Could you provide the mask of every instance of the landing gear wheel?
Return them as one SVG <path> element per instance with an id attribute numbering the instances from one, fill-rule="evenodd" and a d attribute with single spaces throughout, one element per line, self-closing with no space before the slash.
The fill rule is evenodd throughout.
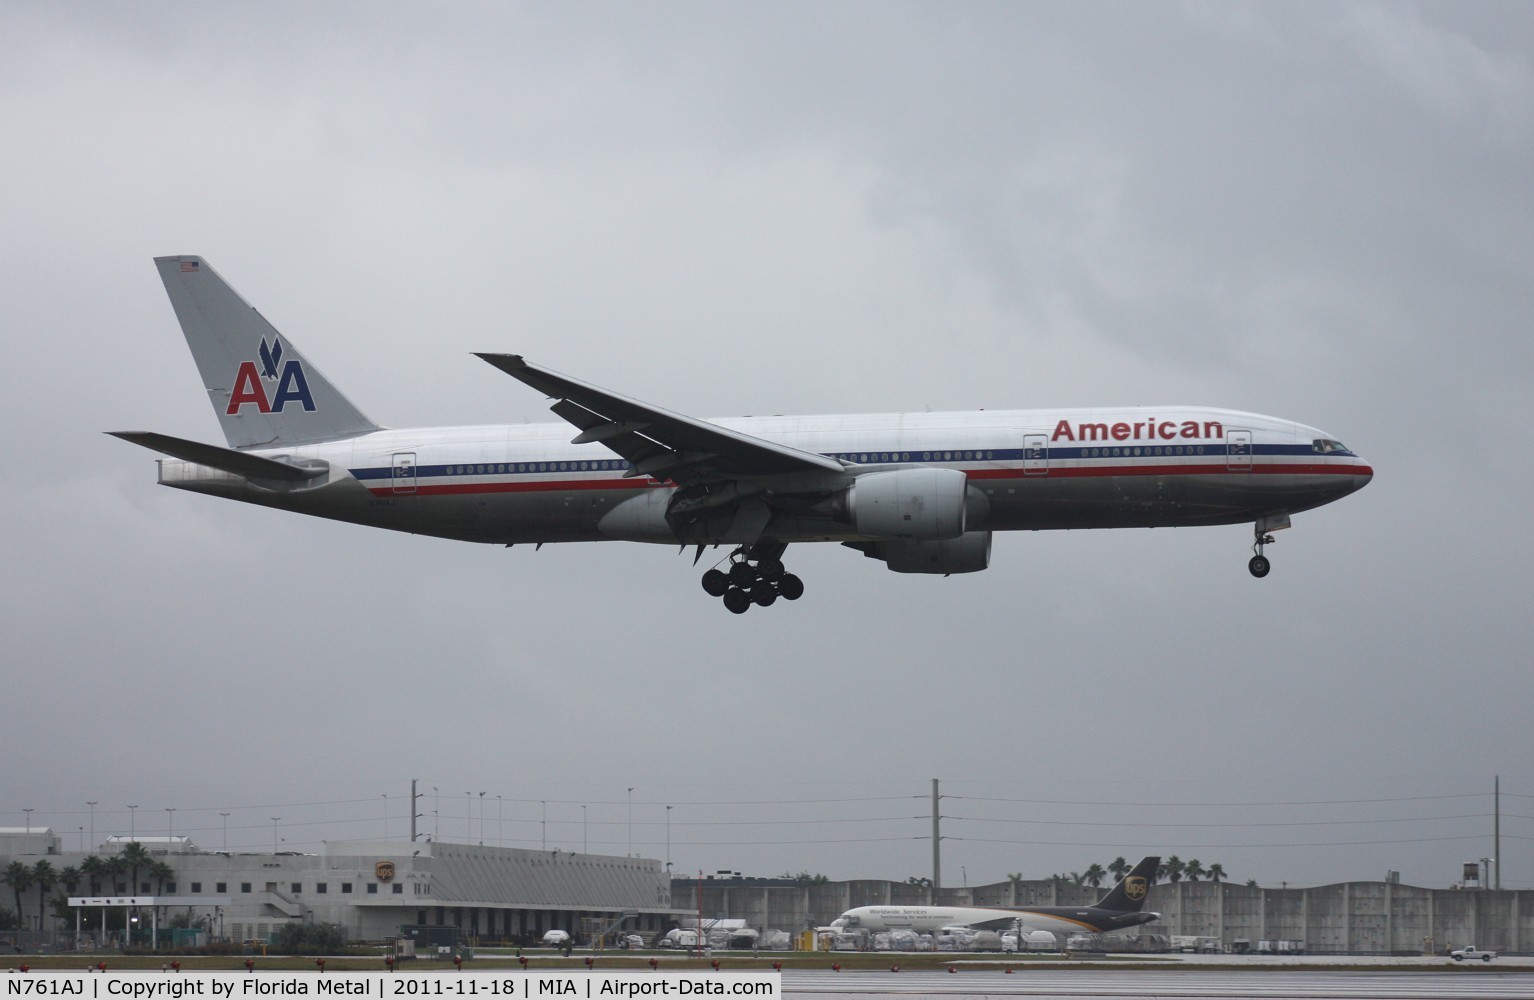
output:
<path id="1" fill-rule="evenodd" d="M 757 580 L 756 570 L 746 562 L 742 561 L 733 563 L 728 572 L 728 579 L 731 584 L 742 589 L 747 589 Z"/>
<path id="2" fill-rule="evenodd" d="M 804 593 L 804 585 L 799 578 L 786 572 L 782 559 L 787 544 L 769 539 L 736 548 L 725 561 L 703 574 L 703 587 L 710 595 L 720 597 L 733 614 L 742 614 L 753 604 L 763 607 L 772 606 L 778 599 L 797 600 Z"/>
<path id="3" fill-rule="evenodd" d="M 729 577 L 718 569 L 711 569 L 702 574 L 702 587 L 711 597 L 722 597 L 729 588 Z"/>
<path id="4" fill-rule="evenodd" d="M 1249 570 L 1252 575 L 1257 578 L 1262 578 L 1268 575 L 1271 568 L 1271 564 L 1267 557 L 1259 554 L 1252 557 L 1249 563 Z"/>

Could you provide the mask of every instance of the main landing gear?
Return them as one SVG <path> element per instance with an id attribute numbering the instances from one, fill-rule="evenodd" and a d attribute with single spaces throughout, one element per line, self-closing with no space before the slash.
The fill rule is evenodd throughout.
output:
<path id="1" fill-rule="evenodd" d="M 781 557 L 787 545 L 774 542 L 760 542 L 749 546 L 741 546 L 731 553 L 727 570 L 712 567 L 702 575 L 702 587 L 712 596 L 721 598 L 727 609 L 735 614 L 744 614 L 753 604 L 765 607 L 772 605 L 780 597 L 786 600 L 797 600 L 805 592 L 801 579 L 785 570 Z"/>

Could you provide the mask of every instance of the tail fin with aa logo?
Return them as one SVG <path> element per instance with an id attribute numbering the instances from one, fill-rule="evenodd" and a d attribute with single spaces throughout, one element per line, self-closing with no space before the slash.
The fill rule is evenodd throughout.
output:
<path id="1" fill-rule="evenodd" d="M 366 417 L 198 255 L 156 257 L 157 267 L 230 447 L 242 449 L 267 448 L 352 437 L 379 429 Z"/>

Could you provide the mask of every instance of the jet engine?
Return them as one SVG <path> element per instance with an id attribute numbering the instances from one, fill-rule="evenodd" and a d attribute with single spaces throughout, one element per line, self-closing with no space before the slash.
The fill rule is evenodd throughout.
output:
<path id="1" fill-rule="evenodd" d="M 926 541 L 957 538 L 965 532 L 967 477 L 961 470 L 930 468 L 909 468 L 861 474 L 838 499 L 838 514 L 859 534 L 880 538 Z"/>
<path id="2" fill-rule="evenodd" d="M 927 541 L 912 541 L 898 540 L 847 544 L 863 551 L 866 556 L 884 561 L 890 570 L 903 573 L 943 574 L 978 572 L 988 568 L 992 537 L 992 531 L 972 531 L 955 538 Z"/>

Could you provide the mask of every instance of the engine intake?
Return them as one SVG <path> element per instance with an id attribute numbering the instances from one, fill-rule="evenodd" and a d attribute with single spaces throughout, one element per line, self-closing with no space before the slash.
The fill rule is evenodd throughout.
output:
<path id="1" fill-rule="evenodd" d="M 913 468 L 860 474 L 842 497 L 844 517 L 859 534 L 879 538 L 926 541 L 956 538 L 964 534 L 967 478 L 961 470 L 930 468 Z"/>

